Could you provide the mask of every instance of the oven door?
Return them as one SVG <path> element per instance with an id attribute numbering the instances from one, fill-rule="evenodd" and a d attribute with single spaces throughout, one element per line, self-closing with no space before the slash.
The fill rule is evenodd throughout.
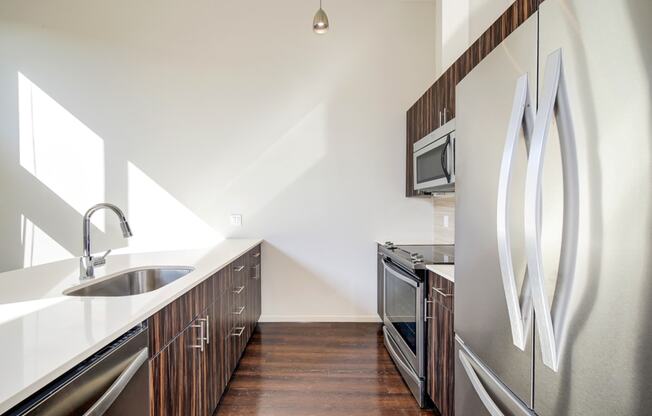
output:
<path id="1" fill-rule="evenodd" d="M 454 182 L 454 137 L 450 134 L 436 140 L 432 143 L 414 152 L 413 156 L 414 176 L 414 190 L 425 190 L 450 187 Z"/>
<path id="2" fill-rule="evenodd" d="M 425 364 L 424 359 L 423 289 L 423 284 L 417 278 L 386 259 L 384 259 L 384 300 L 385 304 L 384 313 L 384 323 L 390 336 L 411 368 L 418 377 L 424 377 Z"/>

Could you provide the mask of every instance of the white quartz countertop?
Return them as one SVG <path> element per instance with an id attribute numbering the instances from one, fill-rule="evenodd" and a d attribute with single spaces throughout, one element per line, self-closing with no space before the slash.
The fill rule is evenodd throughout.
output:
<path id="1" fill-rule="evenodd" d="M 452 282 L 454 282 L 454 265 L 446 265 L 437 264 L 433 265 L 426 265 L 427 269 L 443 277 Z"/>
<path id="2" fill-rule="evenodd" d="M 146 266 L 191 266 L 195 269 L 185 276 L 157 290 L 139 295 L 120 297 L 74 297 L 61 295 L 63 291 L 79 284 L 79 267 L 78 258 L 4 273 L 0 273 L 0 413 L 4 412 L 23 400 L 171 302 L 261 242 L 259 239 L 228 239 L 211 248 L 202 250 L 161 252 L 134 254 L 110 255 L 105 266 L 96 269 L 96 280 L 125 270 Z"/>

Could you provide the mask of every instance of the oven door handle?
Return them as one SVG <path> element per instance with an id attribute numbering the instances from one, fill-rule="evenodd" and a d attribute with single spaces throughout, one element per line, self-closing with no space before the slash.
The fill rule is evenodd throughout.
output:
<path id="1" fill-rule="evenodd" d="M 416 288 L 418 287 L 420 282 L 417 278 L 410 276 L 396 267 L 392 265 L 392 263 L 386 259 L 383 259 L 384 268 L 386 273 L 389 272 L 394 276 Z"/>

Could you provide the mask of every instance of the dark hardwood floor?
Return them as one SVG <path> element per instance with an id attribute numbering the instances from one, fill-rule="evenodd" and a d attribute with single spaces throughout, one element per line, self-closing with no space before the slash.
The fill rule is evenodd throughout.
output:
<path id="1" fill-rule="evenodd" d="M 281 415 L 285 416 L 302 415 L 433 415 L 432 411 L 420 410 L 400 376 L 383 345 L 380 323 L 259 323 L 236 371 L 231 380 L 215 414 L 220 415 Z"/>

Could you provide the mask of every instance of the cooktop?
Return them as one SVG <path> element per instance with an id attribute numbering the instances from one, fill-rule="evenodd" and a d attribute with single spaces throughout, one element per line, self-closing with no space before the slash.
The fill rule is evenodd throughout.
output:
<path id="1" fill-rule="evenodd" d="M 414 266 L 420 265 L 437 264 L 454 264 L 454 245 L 396 245 L 391 242 L 386 242 L 382 247 L 385 254 L 391 258 L 399 260 L 403 263 L 408 263 Z"/>

